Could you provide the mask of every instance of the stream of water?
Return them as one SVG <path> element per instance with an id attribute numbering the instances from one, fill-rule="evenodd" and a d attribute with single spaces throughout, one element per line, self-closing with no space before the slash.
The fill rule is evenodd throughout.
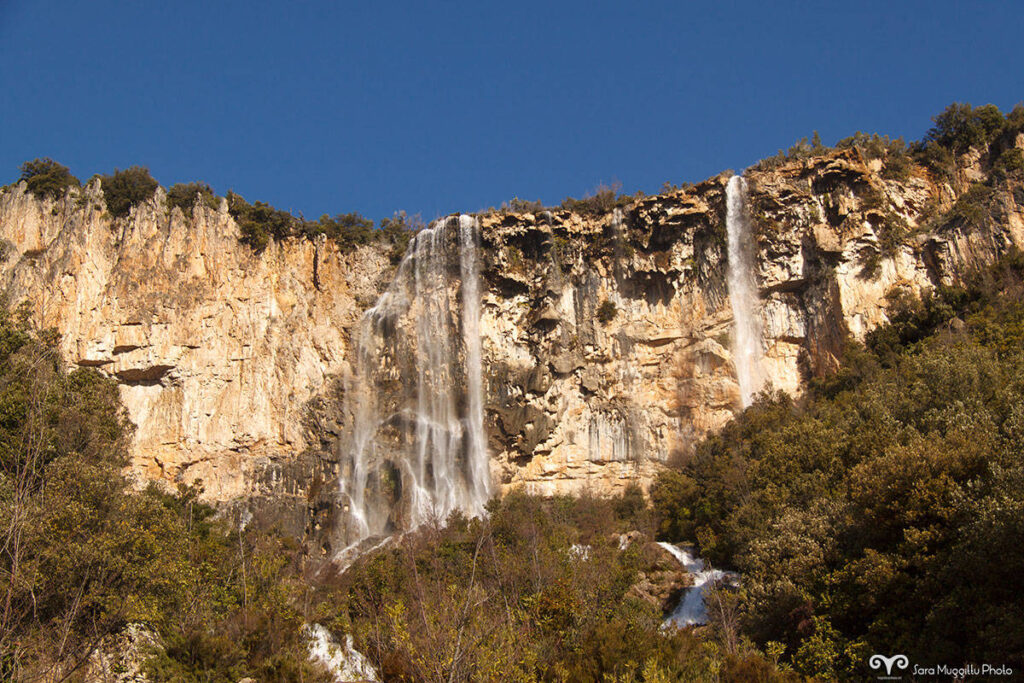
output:
<path id="1" fill-rule="evenodd" d="M 749 406 L 764 384 L 764 377 L 761 365 L 763 341 L 759 308 L 759 298 L 755 276 L 755 246 L 750 227 L 746 181 L 740 176 L 734 176 L 729 180 L 726 190 L 727 211 L 726 216 L 728 265 L 727 278 L 730 302 L 734 321 L 732 351 L 743 408 Z"/>

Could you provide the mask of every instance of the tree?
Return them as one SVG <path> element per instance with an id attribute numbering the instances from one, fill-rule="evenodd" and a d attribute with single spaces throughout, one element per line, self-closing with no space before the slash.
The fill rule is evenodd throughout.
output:
<path id="1" fill-rule="evenodd" d="M 988 141 L 1004 124 L 1005 118 L 996 106 L 990 104 L 975 108 L 968 103 L 959 103 L 953 102 L 944 111 L 933 118 L 934 126 L 926 133 L 925 142 L 934 142 L 958 154 L 964 152 L 971 147 L 980 145 Z"/>
<path id="2" fill-rule="evenodd" d="M 202 200 L 203 203 L 211 208 L 217 208 L 217 198 L 210 186 L 201 182 L 193 182 L 191 183 L 179 183 L 171 186 L 167 193 L 167 201 L 169 208 L 178 207 L 186 216 L 190 215 L 197 200 Z"/>
<path id="3" fill-rule="evenodd" d="M 115 217 L 127 216 L 132 208 L 152 197 L 158 187 L 158 182 L 151 176 L 147 167 L 133 166 L 123 171 L 116 169 L 112 175 L 101 176 L 101 183 L 108 212 Z"/>
<path id="4" fill-rule="evenodd" d="M 49 158 L 39 158 L 24 162 L 20 167 L 21 174 L 20 180 L 26 182 L 28 191 L 38 197 L 43 198 L 49 197 L 55 200 L 61 198 L 69 187 L 80 187 L 80 180 L 70 173 L 67 167 Z"/>

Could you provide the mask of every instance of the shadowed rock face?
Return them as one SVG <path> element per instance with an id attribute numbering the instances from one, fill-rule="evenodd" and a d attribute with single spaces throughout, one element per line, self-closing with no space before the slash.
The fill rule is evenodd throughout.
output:
<path id="1" fill-rule="evenodd" d="M 135 426 L 132 472 L 141 479 L 203 483 L 209 500 L 262 502 L 303 530 L 325 539 L 336 525 L 345 441 L 353 426 L 350 387 L 359 320 L 391 282 L 395 270 L 384 248 L 369 246 L 345 255 L 327 241 L 285 240 L 257 254 L 238 242 L 238 228 L 227 212 L 198 204 L 190 217 L 167 210 L 162 191 L 123 219 L 110 219 L 96 183 L 56 201 L 35 199 L 19 184 L 0 191 L 0 237 L 4 242 L 0 279 L 12 304 L 26 301 L 40 326 L 57 328 L 67 360 L 113 376 Z M 485 431 L 494 491 L 523 487 L 535 493 L 618 492 L 633 481 L 647 487 L 662 464 L 726 422 L 740 405 L 731 353 L 732 316 L 726 279 L 725 174 L 690 188 L 639 199 L 603 216 L 560 211 L 480 215 L 480 321 Z M 879 162 L 866 162 L 852 149 L 745 175 L 756 248 L 756 273 L 764 340 L 763 373 L 772 387 L 798 393 L 806 376 L 831 370 L 847 334 L 859 338 L 886 318 L 887 294 L 897 287 L 916 293 L 998 256 L 1024 239 L 1021 187 L 997 185 L 984 227 L 936 229 L 928 220 L 989 171 L 985 155 L 973 154 L 955 180 L 938 185 L 919 168 L 904 183 L 882 178 Z M 909 234 L 901 244 L 882 250 L 878 237 L 895 221 Z"/>

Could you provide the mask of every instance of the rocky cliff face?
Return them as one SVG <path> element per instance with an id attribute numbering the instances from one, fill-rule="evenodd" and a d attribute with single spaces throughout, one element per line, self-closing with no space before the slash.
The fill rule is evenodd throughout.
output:
<path id="1" fill-rule="evenodd" d="M 94 367 L 118 380 L 123 401 L 135 426 L 132 469 L 140 478 L 189 483 L 202 479 L 208 498 L 223 500 L 281 490 L 281 467 L 293 465 L 311 442 L 304 420 L 305 407 L 329 387 L 331 378 L 345 369 L 350 348 L 348 331 L 389 277 L 390 263 L 383 252 L 371 248 L 341 256 L 332 244 L 296 240 L 272 246 L 259 256 L 238 242 L 238 229 L 224 207 L 216 212 L 198 203 L 192 216 L 167 211 L 162 191 L 124 219 L 112 220 L 106 212 L 97 183 L 55 202 L 38 200 L 16 186 L 0 194 L 0 238 L 4 239 L 3 284 L 11 303 L 26 302 L 39 325 L 58 329 L 65 357 L 74 365 Z"/>
<path id="2" fill-rule="evenodd" d="M 727 299 L 724 189 L 729 177 L 724 174 L 692 188 L 641 199 L 615 212 L 588 218 L 564 211 L 486 216 L 482 219 L 490 286 L 483 313 L 489 373 L 488 408 L 490 443 L 504 488 L 522 485 L 535 493 L 616 492 L 632 482 L 646 483 L 663 463 L 727 421 L 740 406 L 731 352 L 732 313 Z M 853 149 L 748 174 L 750 210 L 756 229 L 765 372 L 771 387 L 796 394 L 807 376 L 833 368 L 847 335 L 859 339 L 885 319 L 890 294 L 899 288 L 915 294 L 991 260 L 1024 237 L 1019 191 L 997 191 L 992 200 L 998 220 L 981 229 L 965 230 L 954 225 L 937 232 L 935 219 L 982 172 L 979 159 L 965 160 L 968 175 L 938 186 L 919 168 L 905 181 L 885 180 L 880 162 L 868 163 Z"/>
<path id="3" fill-rule="evenodd" d="M 286 239 L 257 254 L 238 242 L 238 229 L 223 205 L 214 211 L 198 203 L 191 216 L 167 209 L 162 191 L 123 219 L 110 219 L 96 183 L 56 201 L 34 199 L 18 184 L 0 193 L 0 234 L 5 246 L 0 278 L 11 303 L 26 302 L 40 326 L 57 328 L 65 355 L 73 365 L 90 366 L 116 378 L 136 429 L 132 470 L 139 478 L 189 483 L 202 479 L 208 498 L 219 501 L 264 498 L 290 507 L 296 529 L 330 528 L 343 432 L 352 425 L 343 397 L 353 361 L 353 339 L 360 317 L 389 283 L 395 268 L 382 248 L 370 246 L 343 255 L 332 243 Z M 731 316 L 726 283 L 725 190 L 727 174 L 692 187 L 638 199 L 613 211 L 584 214 L 564 210 L 480 215 L 485 424 L 493 482 L 503 490 L 521 486 L 535 493 L 617 492 L 633 481 L 647 487 L 661 465 L 728 420 L 740 404 L 730 352 Z M 880 161 L 867 162 L 854 149 L 746 173 L 756 235 L 765 350 L 764 371 L 772 387 L 796 393 L 807 376 L 833 367 L 846 335 L 859 338 L 886 318 L 887 296 L 898 287 L 914 293 L 950 279 L 1024 241 L 1024 191 L 1004 183 L 986 200 L 993 219 L 971 227 L 934 219 L 988 171 L 984 153 L 963 159 L 957 177 L 938 185 L 919 167 L 904 181 L 884 179 Z"/>

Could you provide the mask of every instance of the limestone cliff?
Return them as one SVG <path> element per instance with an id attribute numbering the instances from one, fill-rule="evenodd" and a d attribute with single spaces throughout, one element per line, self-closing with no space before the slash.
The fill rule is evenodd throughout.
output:
<path id="1" fill-rule="evenodd" d="M 635 480 L 646 484 L 661 464 L 722 424 L 740 407 L 730 348 L 732 314 L 727 300 L 724 188 L 729 176 L 721 175 L 697 186 L 637 200 L 618 211 L 590 218 L 564 211 L 483 216 L 489 287 L 483 313 L 489 371 L 489 432 L 504 488 L 520 485 L 543 495 L 575 491 L 616 492 Z M 996 220 L 971 230 L 952 224 L 939 231 L 937 218 L 981 171 L 978 158 L 964 162 L 972 176 L 936 185 L 920 167 L 905 181 L 885 180 L 880 161 L 867 162 L 853 149 L 784 165 L 772 171 L 748 171 L 750 209 L 755 222 L 765 350 L 764 369 L 771 387 L 796 394 L 806 376 L 833 368 L 847 334 L 858 340 L 887 317 L 888 295 L 900 288 L 916 294 L 993 258 L 1024 238 L 1020 190 L 1002 189 L 991 200 Z M 903 236 L 897 243 L 884 237 L 894 231 Z M 615 315 L 600 317 L 602 304 Z"/>
<path id="2" fill-rule="evenodd" d="M 0 192 L 0 238 L 5 242 L 0 277 L 11 304 L 26 301 L 40 326 L 57 328 L 66 358 L 115 377 L 136 429 L 131 470 L 142 479 L 204 483 L 207 498 L 222 501 L 264 498 L 291 506 L 297 528 L 329 528 L 342 433 L 352 422 L 341 399 L 352 367 L 353 337 L 359 318 L 389 283 L 395 268 L 384 249 L 370 246 L 343 254 L 330 242 L 289 239 L 256 253 L 238 241 L 238 229 L 224 205 L 215 211 L 198 202 L 191 216 L 167 208 L 162 191 L 121 220 L 109 217 L 96 183 L 55 201 L 35 199 L 17 184 Z M 615 492 L 634 481 L 646 486 L 663 463 L 727 421 L 739 404 L 730 351 L 731 316 L 726 281 L 724 174 L 698 185 L 632 200 L 614 211 L 585 213 L 556 209 L 530 213 L 496 212 L 479 215 L 483 266 L 481 321 L 485 375 L 485 422 L 493 481 L 503 490 L 519 486 L 538 493 Z M 1011 183 L 1000 184 L 987 200 L 992 219 L 973 227 L 936 220 L 989 166 L 983 152 L 963 159 L 957 176 L 939 184 L 917 166 L 906 180 L 885 179 L 880 161 L 867 161 L 854 148 L 746 173 L 757 241 L 766 373 L 773 387 L 796 393 L 807 376 L 833 367 L 847 333 L 858 339 L 886 318 L 887 297 L 896 287 L 919 293 L 1024 241 L 1023 191 Z"/>
<path id="3" fill-rule="evenodd" d="M 97 182 L 56 202 L 37 200 L 17 185 L 0 195 L 0 238 L 4 239 L 3 284 L 11 304 L 27 301 L 39 326 L 59 329 L 64 355 L 75 365 L 94 367 L 116 378 L 135 429 L 133 469 L 141 478 L 191 483 L 201 478 L 209 498 L 222 500 L 251 495 L 277 484 L 264 478 L 270 464 L 292 460 L 310 444 L 303 420 L 304 406 L 329 385 L 329 378 L 344 370 L 349 350 L 349 329 L 389 277 L 390 265 L 387 255 L 371 247 L 342 256 L 331 243 L 292 240 L 255 254 L 238 240 L 238 229 L 224 207 L 214 211 L 198 202 L 191 217 L 167 210 L 162 191 L 123 219 L 110 219 Z"/>

